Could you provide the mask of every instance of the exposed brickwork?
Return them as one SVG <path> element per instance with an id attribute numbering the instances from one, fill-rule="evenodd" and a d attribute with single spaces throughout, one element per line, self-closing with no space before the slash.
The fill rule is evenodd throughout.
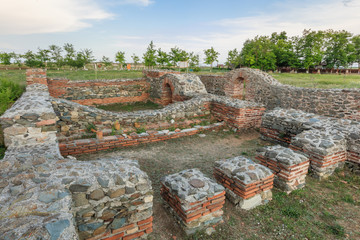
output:
<path id="1" fill-rule="evenodd" d="M 232 107 L 219 103 L 211 103 L 211 112 L 214 117 L 220 120 L 226 121 L 228 125 L 237 129 L 258 128 L 261 124 L 261 117 L 265 111 L 265 107 L 242 108 L 236 108 Z"/>
<path id="2" fill-rule="evenodd" d="M 171 212 L 178 221 L 181 226 L 187 234 L 192 234 L 196 232 L 210 227 L 214 228 L 214 226 L 221 222 L 223 213 L 222 208 L 225 203 L 225 192 L 223 187 L 212 180 L 206 177 L 197 169 L 188 169 L 162 178 L 161 181 L 162 185 L 160 194 L 169 208 Z"/>
<path id="3" fill-rule="evenodd" d="M 194 128 L 181 130 L 177 130 L 173 132 L 168 131 L 149 131 L 146 133 L 138 134 L 134 133 L 129 135 L 120 135 L 103 137 L 102 139 L 90 139 L 78 140 L 61 143 L 60 142 L 59 146 L 62 156 L 73 155 L 77 155 L 81 154 L 94 152 L 116 148 L 120 148 L 153 142 L 162 141 L 173 139 L 181 137 L 194 135 L 204 130 L 213 130 L 221 128 L 224 124 L 219 123 L 204 127 L 199 126 Z"/>
<path id="4" fill-rule="evenodd" d="M 26 81 L 27 85 L 30 85 L 36 83 L 47 85 L 47 80 L 46 69 L 27 69 L 26 72 Z"/>
<path id="5" fill-rule="evenodd" d="M 265 166 L 272 170 L 275 175 L 274 184 L 276 187 L 288 193 L 294 190 L 302 188 L 305 186 L 305 179 L 308 172 L 309 164 L 309 159 L 305 156 L 282 146 L 278 145 L 276 146 L 271 146 L 258 150 L 258 154 L 255 159 L 259 160 L 260 164 Z"/>

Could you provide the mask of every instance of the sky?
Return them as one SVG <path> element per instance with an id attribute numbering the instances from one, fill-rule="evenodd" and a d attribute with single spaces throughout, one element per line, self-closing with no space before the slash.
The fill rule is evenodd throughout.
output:
<path id="1" fill-rule="evenodd" d="M 35 51 L 39 48 L 46 48 L 53 44 L 62 46 L 66 43 L 72 43 L 77 50 L 88 48 L 92 49 L 95 57 L 98 61 L 104 55 L 113 60 L 117 51 L 125 51 L 127 61 L 131 63 L 131 55 L 135 54 L 142 57 L 150 41 L 154 41 L 155 47 L 167 51 L 176 46 L 188 51 L 192 51 L 200 55 L 200 60 L 204 58 L 203 50 L 212 47 L 220 53 L 219 62 L 222 63 L 226 61 L 228 51 L 236 48 L 240 51 L 246 39 L 251 39 L 258 35 L 269 35 L 274 32 L 286 31 L 288 36 L 301 35 L 304 29 L 321 30 L 331 29 L 338 30 L 347 30 L 354 34 L 360 34 L 360 0 L 287 0 L 283 1 L 265 0 L 244 1 L 240 0 L 123 0 L 0 0 L 0 51 L 23 53 L 29 50 Z"/>

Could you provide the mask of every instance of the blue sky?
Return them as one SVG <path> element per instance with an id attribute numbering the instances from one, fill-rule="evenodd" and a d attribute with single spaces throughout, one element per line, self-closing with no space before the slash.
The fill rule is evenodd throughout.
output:
<path id="1" fill-rule="evenodd" d="M 259 0 L 247 1 L 225 0 L 219 1 L 209 0 L 114 0 L 0 0 L 0 51 L 13 51 L 22 53 L 29 49 L 36 51 L 38 47 L 45 48 L 52 44 L 61 45 L 65 43 L 73 43 L 76 49 L 91 48 L 96 58 L 100 59 L 104 55 L 113 59 L 116 51 L 125 51 L 128 62 L 133 52 L 141 57 L 150 41 L 154 41 L 156 47 L 166 51 L 175 46 L 200 54 L 203 60 L 203 49 L 213 47 L 220 52 L 219 63 L 226 60 L 228 50 L 236 48 L 241 49 L 244 41 L 257 35 L 268 35 L 274 32 L 286 31 L 290 36 L 301 35 L 303 29 L 325 30 L 331 28 L 337 30 L 344 29 L 356 34 L 360 34 L 360 0 L 335 0 L 319 1 L 313 0 L 295 1 L 289 0 L 285 1 Z"/>

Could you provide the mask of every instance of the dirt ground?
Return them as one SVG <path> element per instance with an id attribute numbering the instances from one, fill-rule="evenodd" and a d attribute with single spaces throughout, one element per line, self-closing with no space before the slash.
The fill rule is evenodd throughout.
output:
<path id="1" fill-rule="evenodd" d="M 78 156 L 78 160 L 85 161 L 117 156 L 138 160 L 141 168 L 150 176 L 154 192 L 154 231 L 148 238 L 157 240 L 174 239 L 261 239 L 360 239 L 360 178 L 345 171 L 340 172 L 328 180 L 320 182 L 308 177 L 306 188 L 287 195 L 274 189 L 273 202 L 250 211 L 237 210 L 227 200 L 224 209 L 224 223 L 218 226 L 216 232 L 209 237 L 203 232 L 187 237 L 164 207 L 160 194 L 160 177 L 191 168 L 198 168 L 209 177 L 212 177 L 213 163 L 218 160 L 242 155 L 250 158 L 254 157 L 256 149 L 270 144 L 259 139 L 259 132 L 251 131 L 236 134 L 228 130 L 216 132 L 204 132 L 205 136 L 196 135 L 188 137 L 112 151 Z"/>

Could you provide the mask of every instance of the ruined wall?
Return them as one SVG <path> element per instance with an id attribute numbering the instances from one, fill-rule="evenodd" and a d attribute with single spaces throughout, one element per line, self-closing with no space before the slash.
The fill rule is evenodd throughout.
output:
<path id="1" fill-rule="evenodd" d="M 102 105 L 116 103 L 122 103 L 143 101 L 147 101 L 149 96 L 149 89 L 150 85 L 143 79 L 108 80 L 94 80 L 72 81 L 65 79 L 48 79 L 47 83 L 48 83 L 50 95 L 57 98 L 62 98 L 85 105 Z"/>
<path id="2" fill-rule="evenodd" d="M 267 109 L 272 109 L 276 107 L 297 109 L 322 115 L 340 118 L 344 118 L 356 120 L 360 121 L 360 90 L 356 89 L 327 89 L 307 88 L 295 87 L 282 84 L 268 74 L 259 70 L 246 68 L 241 68 L 228 73 L 222 78 L 214 76 L 200 77 L 206 86 L 208 92 L 218 92 L 222 95 L 261 103 L 265 105 Z"/>
<path id="3" fill-rule="evenodd" d="M 224 88 L 227 78 L 226 76 L 212 75 L 200 75 L 199 77 L 204 85 L 205 85 L 207 92 L 212 94 L 221 95 L 223 96 L 226 95 L 224 91 Z"/>

